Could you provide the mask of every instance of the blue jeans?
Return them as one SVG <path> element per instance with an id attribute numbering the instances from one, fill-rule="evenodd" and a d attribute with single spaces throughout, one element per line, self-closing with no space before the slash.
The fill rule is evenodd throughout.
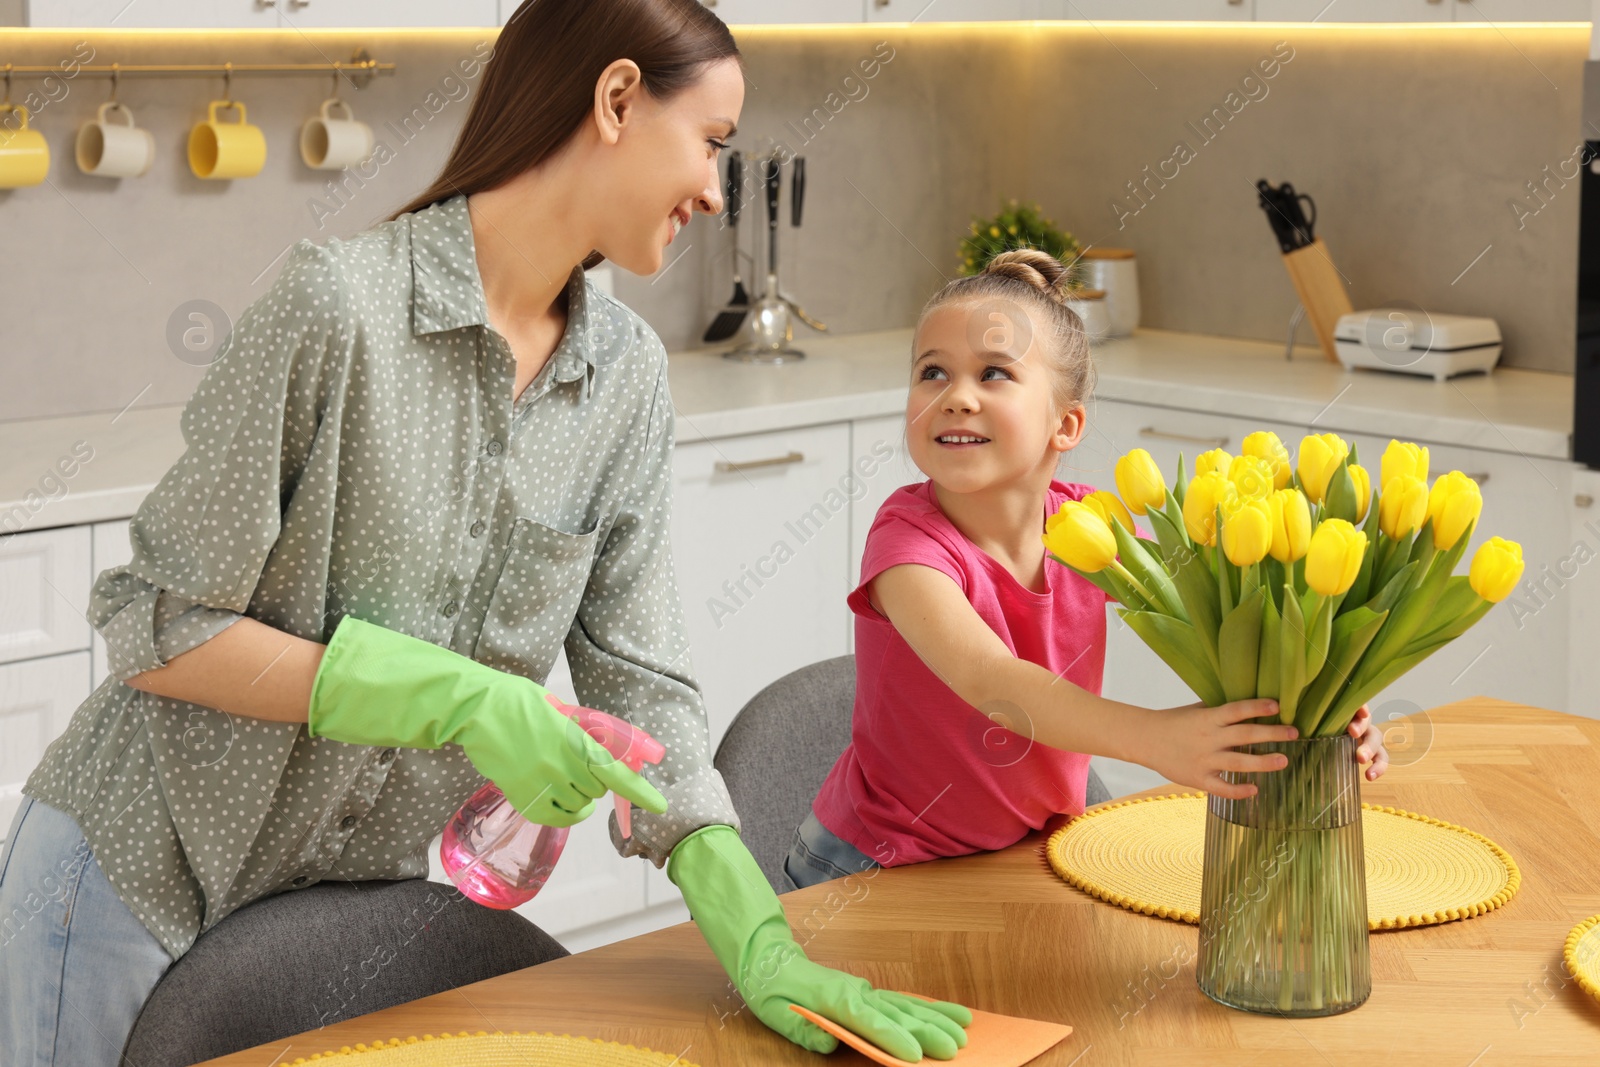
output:
<path id="1" fill-rule="evenodd" d="M 0 866 L 0 1064 L 10 1067 L 117 1067 L 127 1038 L 147 998 L 174 960 L 120 899 L 95 860 L 72 817 L 25 795 L 11 824 Z"/>
<path id="2" fill-rule="evenodd" d="M 797 829 L 788 855 L 785 860 L 784 871 L 798 889 L 879 867 L 878 863 L 852 845 L 839 838 L 821 824 L 813 813 L 808 812 L 806 818 Z"/>

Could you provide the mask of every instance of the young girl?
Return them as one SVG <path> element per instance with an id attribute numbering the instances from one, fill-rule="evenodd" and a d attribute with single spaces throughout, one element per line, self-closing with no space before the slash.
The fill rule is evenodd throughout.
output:
<path id="1" fill-rule="evenodd" d="M 1276 701 L 1261 699 L 1156 710 L 1100 697 L 1106 637 L 1106 594 L 1046 557 L 1042 539 L 1046 517 L 1095 487 L 1053 480 L 1058 458 L 1082 440 L 1092 369 L 1081 322 L 1065 303 L 1066 269 L 1058 259 L 1035 249 L 995 255 L 981 274 L 951 281 L 929 300 L 916 326 L 906 424 L 908 454 L 929 480 L 900 488 L 881 507 L 867 538 L 859 585 L 848 598 L 855 620 L 857 683 L 851 743 L 834 764 L 795 839 L 784 869 L 801 887 L 866 869 L 1006 848 L 1059 813 L 1082 812 L 1091 753 L 1137 762 L 1176 782 L 1228 797 L 1249 796 L 1255 787 L 1225 782 L 1222 771 L 1266 771 L 1286 765 L 1281 754 L 1241 754 L 1235 747 L 1297 737 L 1295 727 L 1248 722 L 1277 712 Z M 1365 707 L 1350 724 L 1370 779 L 1380 775 L 1388 760 Z"/>

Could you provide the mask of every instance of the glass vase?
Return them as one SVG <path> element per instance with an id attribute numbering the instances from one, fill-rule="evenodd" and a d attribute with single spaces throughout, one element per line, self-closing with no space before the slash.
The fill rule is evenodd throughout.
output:
<path id="1" fill-rule="evenodd" d="M 1211 795 L 1207 801 L 1197 979 L 1200 989 L 1211 999 L 1238 1010 L 1290 1017 L 1326 1016 L 1352 1010 L 1367 1000 L 1371 986 L 1359 766 L 1354 756 L 1358 740 L 1345 733 L 1335 736 L 1248 745 L 1240 750 L 1251 754 L 1282 753 L 1289 759 L 1284 769 L 1257 773 L 1224 772 L 1226 781 L 1254 783 L 1257 795 L 1237 801 Z"/>

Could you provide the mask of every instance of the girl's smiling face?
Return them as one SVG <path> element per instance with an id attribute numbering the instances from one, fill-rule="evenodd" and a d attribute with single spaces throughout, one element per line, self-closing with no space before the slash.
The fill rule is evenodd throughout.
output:
<path id="1" fill-rule="evenodd" d="M 958 493 L 970 493 L 1018 482 L 1046 471 L 1052 477 L 1059 454 L 1077 445 L 1083 428 L 1083 409 L 1079 403 L 1061 412 L 1054 398 L 1054 374 L 1044 347 L 1051 335 L 1048 324 L 1030 308 L 1008 301 L 985 298 L 952 300 L 929 311 L 917 328 L 906 419 L 908 450 L 917 467 L 942 489 Z"/>

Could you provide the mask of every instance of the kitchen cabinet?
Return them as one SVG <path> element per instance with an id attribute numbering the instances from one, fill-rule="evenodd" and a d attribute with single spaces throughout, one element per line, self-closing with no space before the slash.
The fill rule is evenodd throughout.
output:
<path id="1" fill-rule="evenodd" d="M 1141 21 L 1223 21 L 1248 22 L 1254 18 L 1255 0 L 1047 0 L 1046 6 L 1052 10 L 1050 14 L 1039 16 L 1069 20 L 1096 21 L 1136 20 Z"/>
<path id="2" fill-rule="evenodd" d="M 1260 21 L 1316 22 L 1323 23 L 1379 22 L 1451 22 L 1460 0 L 1333 0 L 1255 0 L 1255 20 Z"/>
<path id="3" fill-rule="evenodd" d="M 1454 21 L 1466 23 L 1478 22 L 1483 23 L 1566 21 L 1588 22 L 1593 17 L 1590 0 L 1445 0 L 1453 9 Z"/>
<path id="4" fill-rule="evenodd" d="M 866 19 L 871 22 L 915 22 L 921 24 L 964 21 L 1009 21 L 1051 17 L 1051 0 L 866 0 Z"/>
<path id="5" fill-rule="evenodd" d="M 704 689 L 713 751 L 742 705 L 770 682 L 799 667 L 847 652 L 849 645 L 843 599 L 847 592 L 850 510 L 850 427 L 836 424 L 677 444 L 673 473 L 673 552 L 692 656 L 691 668 Z"/>
<path id="6" fill-rule="evenodd" d="M 494 26 L 500 24 L 498 0 L 453 0 L 449 3 L 441 3 L 436 0 L 276 0 L 282 26 L 297 28 L 358 27 L 453 27 Z"/>
<path id="7" fill-rule="evenodd" d="M 1568 606 L 1568 659 L 1569 697 L 1565 711 L 1600 719 L 1600 622 L 1600 471 L 1579 468 L 1572 471 L 1572 505 L 1565 548 L 1553 566 L 1555 579 L 1564 584 L 1555 587 Z"/>
<path id="8" fill-rule="evenodd" d="M 22 796 L 21 788 L 49 743 L 66 728 L 75 710 L 89 694 L 89 652 L 81 651 L 0 665 L 0 846 Z"/>
<path id="9" fill-rule="evenodd" d="M 91 535 L 87 527 L 64 527 L 19 534 L 0 540 L 0 664 L 70 651 L 87 650 L 90 646 L 90 629 L 83 613 L 88 602 Z"/>
<path id="10" fill-rule="evenodd" d="M 864 4 L 873 0 L 701 0 L 728 25 L 858 23 L 863 21 Z"/>
<path id="11" fill-rule="evenodd" d="M 445 5 L 433 0 L 148 0 L 132 4 L 127 0 L 30 0 L 25 7 L 27 25 L 38 27 L 202 28 L 234 29 L 261 28 L 488 26 L 499 25 L 498 0 L 457 0 Z"/>
<path id="12" fill-rule="evenodd" d="M 280 22 L 277 7 L 255 0 L 166 0 L 132 3 L 127 0 L 29 0 L 25 7 L 27 25 L 37 27 L 173 28 L 197 27 L 233 29 L 278 27 Z"/>

